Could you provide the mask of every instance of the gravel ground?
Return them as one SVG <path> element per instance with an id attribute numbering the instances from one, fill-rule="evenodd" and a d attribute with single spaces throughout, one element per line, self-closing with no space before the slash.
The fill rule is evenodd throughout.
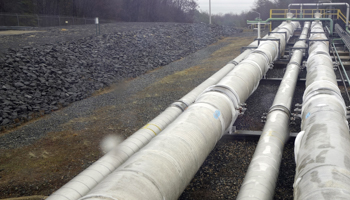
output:
<path id="1" fill-rule="evenodd" d="M 58 42 L 53 39 L 53 44 L 42 45 L 38 43 L 18 49 L 12 49 L 6 54 L 4 59 L 0 59 L 0 131 L 12 128 L 32 119 L 66 106 L 73 102 L 89 97 L 93 92 L 126 78 L 133 78 L 182 58 L 217 41 L 221 36 L 234 34 L 238 31 L 231 27 L 225 27 L 216 25 L 173 23 L 166 23 L 149 28 L 143 28 L 133 32 L 134 24 L 130 24 L 130 31 L 118 32 L 96 36 L 83 37 L 85 33 L 83 29 L 75 28 L 62 35 L 71 36 L 79 35 L 83 38 L 72 41 L 71 38 L 65 38 L 69 41 Z M 61 32 L 37 32 L 32 35 L 38 37 L 46 37 L 59 38 Z M 115 31 L 119 30 L 115 24 L 108 24 L 107 28 Z M 0 37 L 0 41 L 7 41 L 5 37 Z M 20 39 L 17 44 L 23 44 Z"/>
<path id="2" fill-rule="evenodd" d="M 182 59 L 138 77 L 113 86 L 100 91 L 92 97 L 73 103 L 69 107 L 55 112 L 40 119 L 28 123 L 2 135 L 0 141 L 0 147 L 3 153 L 0 157 L 0 197 L 10 197 L 34 195 L 49 195 L 102 155 L 99 146 L 99 141 L 106 135 L 117 132 L 125 137 L 131 134 L 158 114 L 174 101 L 181 97 L 232 59 L 232 49 L 225 50 L 225 57 L 221 61 L 210 55 L 221 51 L 230 45 L 235 48 L 235 54 L 238 55 L 240 46 L 247 45 L 252 41 L 253 37 L 249 39 L 241 38 L 223 40 L 196 52 Z M 231 43 L 238 43 L 247 40 L 246 44 L 236 45 Z M 206 65 L 202 66 L 203 60 L 208 60 Z M 182 81 L 178 82 L 180 77 Z"/>
<path id="3" fill-rule="evenodd" d="M 213 45 L 198 51 L 196 53 L 192 54 L 177 62 L 174 62 L 155 71 L 143 75 L 132 81 L 121 83 L 123 85 L 118 85 L 118 89 L 110 93 L 88 98 L 70 105 L 69 109 L 63 109 L 64 113 L 54 113 L 42 119 L 24 126 L 13 131 L 9 134 L 2 135 L 0 142 L 0 148 L 16 148 L 30 144 L 48 133 L 54 131 L 59 131 L 60 129 L 59 125 L 78 117 L 84 117 L 90 114 L 95 110 L 99 108 L 123 103 L 131 96 L 141 91 L 154 82 L 176 72 L 181 71 L 190 67 L 194 66 L 213 52 L 228 44 L 224 42 L 217 45 Z M 181 97 L 181 94 L 169 93 L 166 98 L 161 100 L 160 104 L 164 107 L 170 104 Z M 193 80 L 193 87 L 194 87 L 202 82 L 199 80 Z M 148 115 L 147 118 L 152 119 Z"/>
<path id="4" fill-rule="evenodd" d="M 224 40 L 200 50 L 166 66 L 101 91 L 94 96 L 72 104 L 66 108 L 52 113 L 38 120 L 26 124 L 0 137 L 0 147 L 6 156 L 0 158 L 0 197 L 10 197 L 30 195 L 48 195 L 60 187 L 77 173 L 88 166 L 102 155 L 99 153 L 98 142 L 103 136 L 117 132 L 126 137 L 150 120 L 163 110 L 171 103 L 185 94 L 234 57 L 225 55 L 220 59 L 213 56 L 216 52 L 223 54 L 220 50 L 227 48 L 233 43 L 237 43 L 243 38 Z M 250 137 L 237 139 L 231 136 L 225 136 L 218 143 L 194 177 L 179 199 L 235 199 L 237 195 L 257 143 L 258 138 Z M 264 125 L 260 120 L 262 113 L 267 112 L 271 105 L 278 88 L 278 82 L 261 81 L 260 86 L 247 101 L 247 110 L 244 115 L 238 118 L 235 125 L 240 130 L 262 130 Z M 285 147 L 284 151 L 274 199 L 292 199 L 295 168 L 293 147 L 295 139 L 291 138 Z M 282 78 L 284 70 L 281 66 L 277 66 L 272 70 L 268 71 L 267 77 Z M 305 88 L 301 82 L 296 89 L 293 104 L 302 102 L 301 98 Z M 22 166 L 24 170 L 13 171 L 9 167 L 9 162 Z M 292 132 L 300 131 L 299 121 L 290 127 Z M 69 144 L 62 145 L 56 152 L 50 148 L 60 142 Z M 28 152 L 35 164 L 27 162 Z M 14 179 L 10 181 L 7 174 L 13 174 Z M 301 72 L 300 77 L 304 77 L 306 72 Z M 80 152 L 81 157 L 73 159 Z M 79 150 L 73 147 L 79 145 Z M 232 50 L 227 51 L 232 55 Z M 27 163 L 25 168 L 22 163 Z M 180 77 L 182 81 L 178 81 Z"/>
<path id="5" fill-rule="evenodd" d="M 96 36 L 96 25 L 74 25 L 76 26 L 52 27 L 45 27 L 39 28 L 37 27 L 29 29 L 29 31 L 41 31 L 43 32 L 20 34 L 22 35 L 3 35 L 0 41 L 0 55 L 7 52 L 9 48 L 17 49 L 25 46 L 36 45 L 40 45 L 51 44 L 61 42 L 70 41 L 90 36 Z M 127 22 L 118 22 L 120 23 L 106 24 L 100 24 L 100 34 L 108 34 L 116 32 L 134 31 L 139 30 L 145 28 L 149 28 L 160 25 L 165 25 L 174 24 L 176 23 L 160 22 Z"/>

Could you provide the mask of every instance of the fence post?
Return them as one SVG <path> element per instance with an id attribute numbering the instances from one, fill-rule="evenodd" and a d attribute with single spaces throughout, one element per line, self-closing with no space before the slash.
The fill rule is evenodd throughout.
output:
<path id="1" fill-rule="evenodd" d="M 17 26 L 19 26 L 19 17 L 17 13 L 16 12 L 17 22 Z"/>
<path id="2" fill-rule="evenodd" d="M 85 26 L 86 24 L 86 18 L 84 16 Z"/>
<path id="3" fill-rule="evenodd" d="M 40 27 L 39 20 L 39 16 L 37 14 L 37 23 L 38 27 Z"/>
<path id="4" fill-rule="evenodd" d="M 75 25 L 74 17 L 72 17 L 73 19 L 73 25 Z"/>
<path id="5" fill-rule="evenodd" d="M 60 16 L 58 16 L 58 22 L 59 22 L 58 26 L 60 26 Z"/>

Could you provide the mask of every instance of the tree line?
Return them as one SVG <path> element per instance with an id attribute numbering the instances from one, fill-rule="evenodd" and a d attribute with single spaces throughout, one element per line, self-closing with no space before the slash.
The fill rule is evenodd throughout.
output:
<path id="1" fill-rule="evenodd" d="M 197 0 L 0 0 L 0 12 L 27 14 L 52 15 L 61 15 L 92 18 L 97 17 L 116 21 L 135 22 L 198 22 L 208 23 L 209 14 L 205 12 L 200 12 L 198 8 Z M 250 11 L 243 11 L 238 14 L 229 13 L 227 14 L 217 14 L 212 16 L 212 20 L 214 24 L 242 27 L 246 27 L 246 20 L 253 20 L 259 16 L 254 12 L 259 12 L 262 19 L 264 20 L 270 17 L 270 9 L 287 9 L 290 3 L 318 3 L 320 0 L 255 0 L 253 7 Z M 341 9 L 344 14 L 346 13 L 346 6 L 337 6 L 336 9 Z M 347 2 L 350 0 L 333 0 L 333 2 Z M 215 4 L 215 0 L 212 0 L 212 4 Z"/>
<path id="2" fill-rule="evenodd" d="M 198 5 L 195 0 L 0 0 L 0 12 L 9 13 L 48 15 L 60 15 L 91 18 L 98 17 L 102 19 L 106 19 L 118 21 L 138 21 L 149 22 L 153 21 L 164 22 L 193 22 L 193 14 Z"/>
<path id="3" fill-rule="evenodd" d="M 288 5 L 292 3 L 319 3 L 319 0 L 256 0 L 253 5 L 251 10 L 247 11 L 243 11 L 238 14 L 231 13 L 223 14 L 218 14 L 212 15 L 212 22 L 216 24 L 223 25 L 235 26 L 240 27 L 247 27 L 247 20 L 253 20 L 259 16 L 256 12 L 260 13 L 261 20 L 267 20 L 270 16 L 270 9 L 288 9 Z M 194 13 L 194 22 L 199 22 L 208 23 L 209 15 L 207 12 L 201 12 L 197 10 Z M 336 6 L 332 9 L 340 9 L 345 16 L 346 13 L 346 6 Z M 349 0 L 333 0 L 332 3 L 338 3 L 340 2 L 345 3 L 349 3 Z M 309 6 L 302 9 L 306 9 L 317 8 L 315 7 L 311 7 Z M 299 7 L 292 7 L 292 9 L 299 9 Z M 327 7 L 323 6 L 319 9 L 325 8 Z M 212 0 L 212 3 L 216 1 Z"/>

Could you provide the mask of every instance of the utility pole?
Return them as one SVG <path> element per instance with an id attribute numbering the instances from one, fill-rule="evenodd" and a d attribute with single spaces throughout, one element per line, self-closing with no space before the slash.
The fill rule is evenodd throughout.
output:
<path id="1" fill-rule="evenodd" d="M 209 0 L 209 24 L 212 24 L 211 19 L 211 0 Z"/>

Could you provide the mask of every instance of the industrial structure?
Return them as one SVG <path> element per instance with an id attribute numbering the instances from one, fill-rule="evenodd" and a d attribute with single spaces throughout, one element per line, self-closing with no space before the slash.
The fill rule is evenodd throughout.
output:
<path id="1" fill-rule="evenodd" d="M 349 24 L 349 5 L 345 3 L 320 3 L 318 4 L 290 4 L 289 9 L 282 12 L 271 11 L 271 17 L 262 23 L 279 22 L 278 26 L 272 29 L 267 35 L 252 42 L 249 46 L 242 48 L 241 54 L 185 96 L 171 105 L 162 113 L 61 188 L 47 199 L 77 200 L 81 199 L 177 199 L 186 187 L 221 137 L 226 134 L 235 135 L 234 124 L 237 117 L 245 113 L 245 100 L 257 89 L 261 80 L 266 80 L 265 75 L 276 63 L 285 65 L 285 73 L 273 103 L 268 113 L 264 116 L 265 126 L 261 133 L 259 142 L 238 195 L 237 199 L 272 199 L 279 171 L 284 145 L 290 136 L 289 127 L 290 119 L 301 118 L 301 132 L 297 134 L 295 145 L 296 172 L 294 186 L 294 199 L 350 199 L 350 138 L 347 118 L 348 108 L 345 102 L 350 101 L 348 89 L 350 82 L 345 67 L 350 65 L 349 58 L 350 41 Z M 293 112 L 292 98 L 298 81 L 306 81 L 300 113 Z M 328 8 L 339 5 L 347 7 L 346 17 L 338 10 Z M 299 73 L 302 69 L 307 71 L 306 80 L 300 80 Z M 340 73 L 342 79 L 337 79 L 334 70 Z M 337 84 L 342 84 L 344 90 L 343 95 Z M 342 24 L 334 23 L 335 18 L 345 23 Z M 281 16 L 274 19 L 277 12 Z M 315 7 L 312 9 L 303 9 L 306 7 Z M 293 11 L 292 7 L 300 7 Z M 258 22 L 249 21 L 253 24 Z M 349 99 L 344 100 L 343 96 Z"/>

